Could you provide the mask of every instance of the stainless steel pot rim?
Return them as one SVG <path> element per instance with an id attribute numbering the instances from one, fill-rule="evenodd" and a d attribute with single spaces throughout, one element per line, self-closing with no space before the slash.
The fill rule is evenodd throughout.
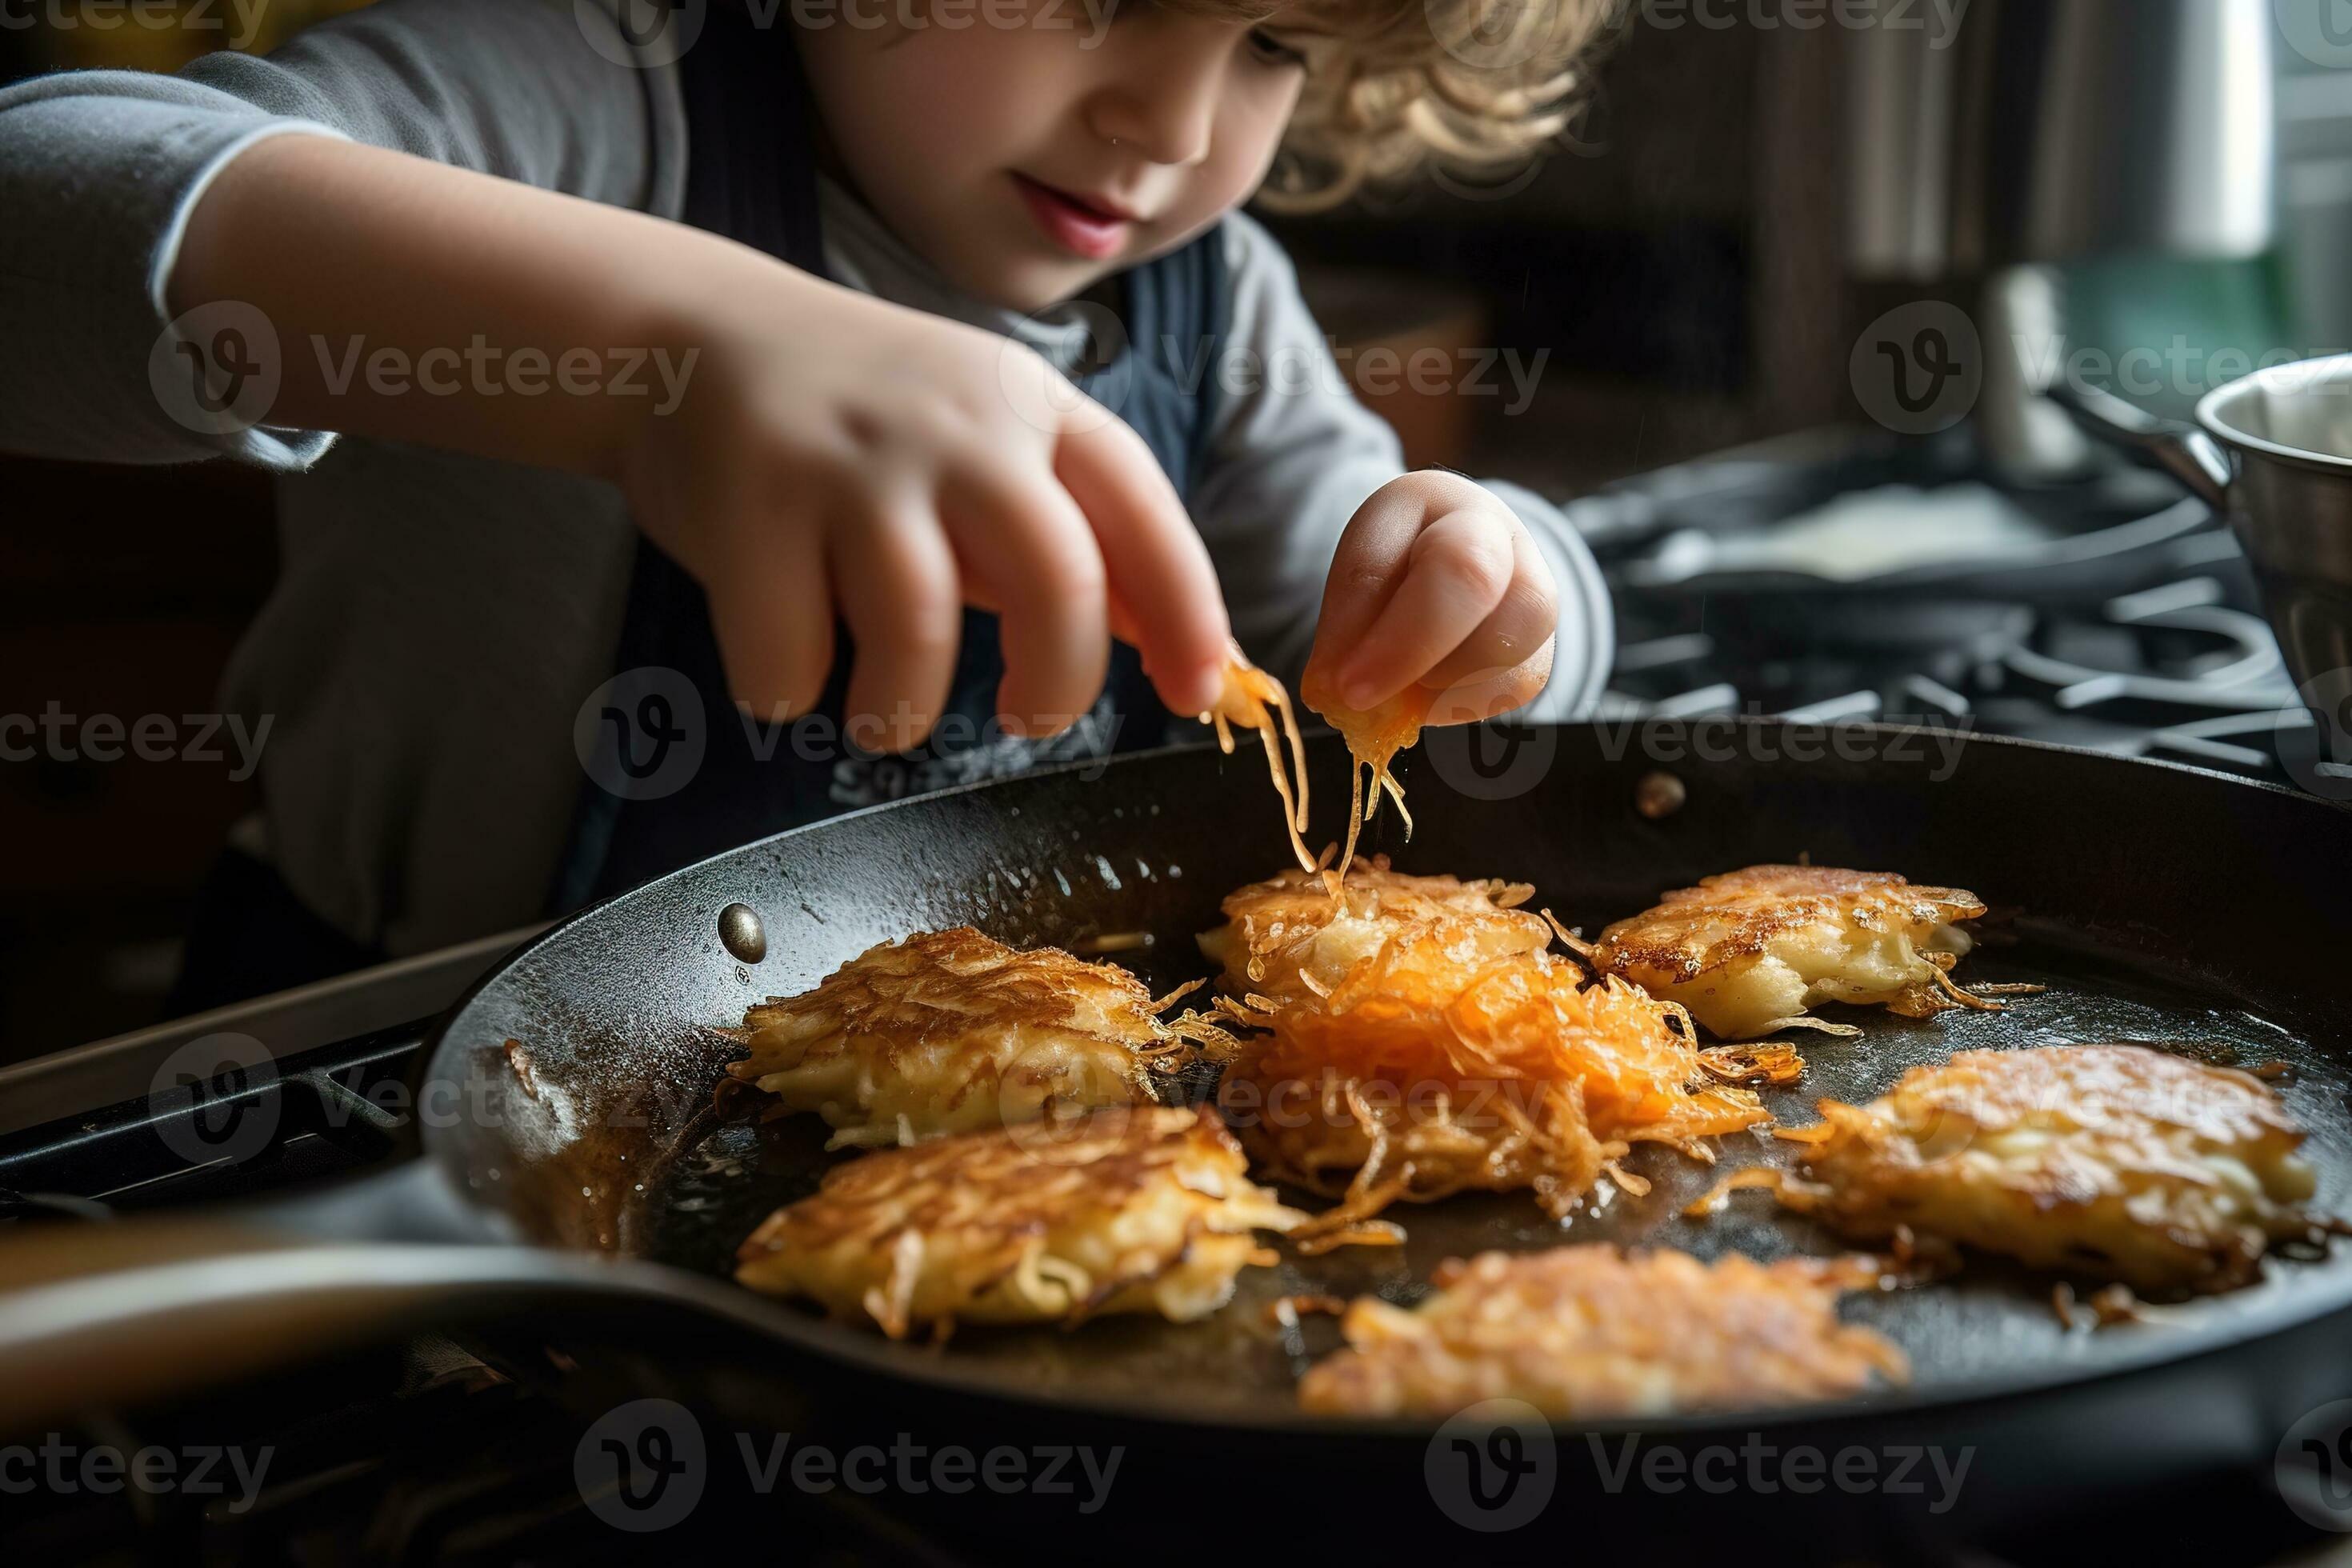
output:
<path id="1" fill-rule="evenodd" d="M 2285 445 L 2246 431 L 2231 416 L 2258 394 L 2284 398 L 2337 395 L 2352 398 L 2352 353 L 2265 367 L 2208 393 L 2196 406 L 2196 421 L 2213 439 L 2230 448 L 2332 474 L 2352 474 L 2352 453 L 2329 453 Z"/>

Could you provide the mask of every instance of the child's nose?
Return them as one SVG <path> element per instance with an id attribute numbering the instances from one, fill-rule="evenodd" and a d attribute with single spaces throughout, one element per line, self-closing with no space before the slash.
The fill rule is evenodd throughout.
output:
<path id="1" fill-rule="evenodd" d="M 1154 69 L 1150 61 L 1097 93 L 1087 109 L 1093 132 L 1156 163 L 1187 166 L 1203 162 L 1209 154 L 1224 73 L 1223 61 L 1162 58 Z"/>

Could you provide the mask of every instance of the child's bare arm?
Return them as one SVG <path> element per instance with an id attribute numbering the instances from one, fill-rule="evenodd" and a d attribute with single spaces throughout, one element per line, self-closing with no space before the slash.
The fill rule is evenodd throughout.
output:
<path id="1" fill-rule="evenodd" d="M 1007 667 L 1001 711 L 1032 731 L 1057 731 L 1087 710 L 1101 685 L 1112 626 L 1137 642 L 1166 700 L 1192 712 L 1213 702 L 1226 628 L 1213 570 L 1181 504 L 1139 437 L 1066 387 L 1041 360 L 1005 340 L 833 286 L 735 243 L 643 216 L 329 138 L 284 136 L 252 147 L 220 174 L 192 216 L 170 289 L 173 310 L 238 299 L 268 317 L 288 352 L 273 420 L 446 447 L 604 477 L 623 486 L 639 522 L 705 585 L 735 694 L 762 714 L 812 706 L 830 667 L 836 606 L 859 647 L 847 710 L 861 742 L 895 750 L 919 742 L 945 705 L 965 603 L 1002 611 Z M 340 373 L 310 346 L 358 337 L 415 363 L 484 338 L 505 350 L 660 349 L 693 368 L 675 410 L 597 390 L 523 399 L 473 385 L 436 396 Z"/>
<path id="2" fill-rule="evenodd" d="M 799 275 L 730 242 L 652 217 L 381 149 L 295 133 L 250 146 L 218 174 L 190 216 L 167 286 L 166 309 L 174 316 L 225 300 L 253 306 L 277 331 L 281 381 L 267 416 L 272 426 L 407 440 L 613 479 L 641 398 L 595 390 L 518 395 L 500 384 L 506 363 L 528 348 L 556 360 L 570 348 L 647 350 L 688 329 L 667 279 L 690 276 L 788 291 Z M 476 338 L 499 353 L 497 375 L 467 374 L 461 358 Z M 369 374 L 367 358 L 384 353 L 402 373 L 389 379 Z M 434 353 L 461 359 L 436 377 Z"/>
<path id="3" fill-rule="evenodd" d="M 677 225 L 687 153 L 676 73 L 617 64 L 620 37 L 570 4 L 395 0 L 311 31 L 269 59 L 216 55 L 178 79 L 112 72 L 40 79 L 1 92 L 0 267 L 0 447 L 60 457 L 153 462 L 226 453 L 285 467 L 316 460 L 328 430 L 418 441 L 618 479 L 638 520 L 709 587 L 736 693 L 763 713 L 805 706 L 822 686 L 836 607 L 858 636 L 852 711 L 865 744 L 903 744 L 920 734 L 944 689 L 963 601 L 1007 611 L 1007 710 L 1042 730 L 1091 704 L 1109 630 L 1139 644 L 1165 699 L 1192 711 L 1212 700 L 1226 621 L 1208 559 L 1156 467 L 1124 426 L 1081 431 L 1082 418 L 1020 419 L 1003 392 L 1008 368 L 1059 393 L 1052 406 L 1097 415 L 1031 355 L 982 334 L 836 289 L 743 247 Z M 258 306 L 274 325 L 284 379 L 260 428 L 215 434 L 174 422 L 148 383 L 152 352 L 175 313 L 215 299 Z M 536 396 L 502 387 L 517 351 L 666 349 L 686 374 L 682 399 L 569 392 L 542 368 Z M 406 391 L 381 392 L 367 362 L 390 348 Z M 464 355 L 478 340 L 499 353 L 486 395 Z"/>

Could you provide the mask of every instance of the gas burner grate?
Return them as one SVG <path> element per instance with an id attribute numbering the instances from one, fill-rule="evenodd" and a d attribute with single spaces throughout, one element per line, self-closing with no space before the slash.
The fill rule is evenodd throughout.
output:
<path id="1" fill-rule="evenodd" d="M 1962 729 L 2220 769 L 2273 783 L 2303 782 L 2344 772 L 2311 759 L 2314 734 L 2257 601 L 2251 574 L 2230 531 L 2194 503 L 2146 489 L 2147 476 L 2103 476 L 2077 486 L 2000 492 L 2060 541 L 2014 563 L 1900 571 L 1861 584 L 1786 569 L 1661 578 L 1660 564 L 1708 531 L 1759 535 L 1840 493 L 1891 485 L 1998 487 L 1948 445 L 1898 453 L 1876 447 L 1781 468 L 1756 460 L 1720 466 L 1725 482 L 1710 485 L 1683 471 L 1630 483 L 1577 515 L 1611 523 L 1597 543 L 1619 604 L 1622 640 L 1602 720 L 1769 717 L 1823 725 L 1861 720 Z"/>

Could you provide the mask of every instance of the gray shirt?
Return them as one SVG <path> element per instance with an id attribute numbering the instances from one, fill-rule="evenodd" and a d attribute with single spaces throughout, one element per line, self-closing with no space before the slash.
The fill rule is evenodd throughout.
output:
<path id="1" fill-rule="evenodd" d="M 169 322 L 163 295 L 187 216 L 216 172 L 260 138 L 286 133 L 337 135 L 669 218 L 684 209 L 687 125 L 674 67 L 614 64 L 631 46 L 566 0 L 391 0 L 308 32 L 268 59 L 215 54 L 176 78 L 101 71 L 38 78 L 0 93 L 0 447 L 58 458 L 162 464 L 228 455 L 280 471 L 281 578 L 227 671 L 224 710 L 272 724 L 260 765 L 266 812 L 240 838 L 272 860 L 302 900 L 352 937 L 404 954 L 525 922 L 541 915 L 583 779 L 572 742 L 574 715 L 610 673 L 635 541 L 622 497 L 603 482 L 436 450 L 267 426 L 209 437 L 172 419 L 149 384 L 149 356 Z M 1294 680 L 1310 643 L 1326 571 L 1344 526 L 1367 495 L 1404 470 L 1394 434 L 1349 394 L 1278 244 L 1245 216 L 1223 224 L 1234 308 L 1208 461 L 1191 504 L 1224 587 L 1236 635 L 1255 660 Z M 1024 316 L 957 293 L 846 191 L 822 191 L 828 265 L 840 281 L 883 298 L 1018 337 L 1066 368 L 1085 348 L 1085 323 L 1071 311 Z M 1556 668 L 1535 717 L 1578 716 L 1598 700 L 1612 641 L 1609 604 L 1591 555 L 1558 510 L 1532 493 L 1496 485 L 1543 546 L 1562 598 Z"/>

